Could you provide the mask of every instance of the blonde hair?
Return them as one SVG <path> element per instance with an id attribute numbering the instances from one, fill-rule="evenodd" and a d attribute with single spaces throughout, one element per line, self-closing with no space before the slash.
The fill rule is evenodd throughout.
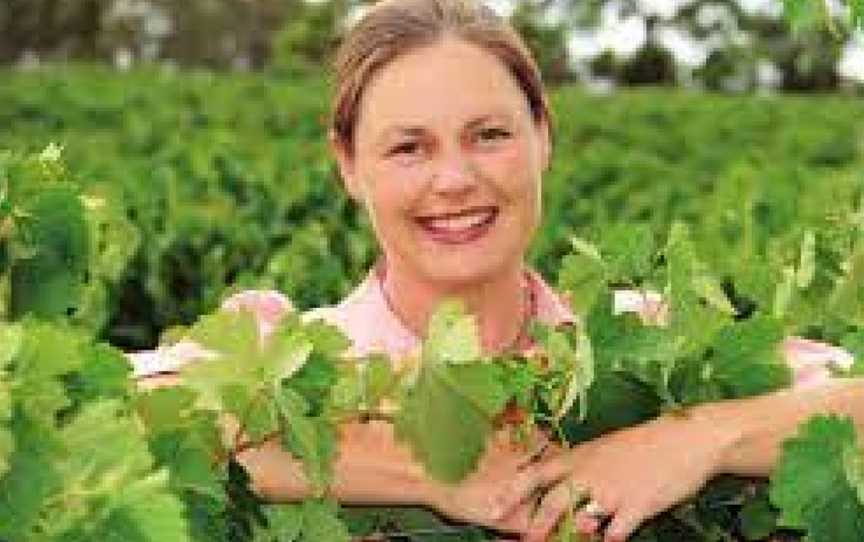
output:
<path id="1" fill-rule="evenodd" d="M 479 47 L 497 57 L 513 76 L 526 97 L 535 123 L 546 121 L 551 125 L 550 112 L 539 69 L 529 49 L 508 21 L 477 0 L 384 0 L 372 6 L 344 37 L 336 54 L 334 68 L 335 86 L 330 123 L 331 136 L 349 153 L 353 155 L 356 125 L 362 93 L 376 72 L 401 55 L 421 47 L 433 45 L 445 37 L 452 36 Z"/>

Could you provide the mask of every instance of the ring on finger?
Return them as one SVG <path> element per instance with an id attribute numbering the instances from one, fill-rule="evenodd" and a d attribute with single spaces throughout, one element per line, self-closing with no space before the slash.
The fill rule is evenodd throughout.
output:
<path id="1" fill-rule="evenodd" d="M 605 518 L 611 515 L 595 500 L 591 498 L 580 510 L 589 516 L 590 516 L 596 519 L 600 519 Z"/>

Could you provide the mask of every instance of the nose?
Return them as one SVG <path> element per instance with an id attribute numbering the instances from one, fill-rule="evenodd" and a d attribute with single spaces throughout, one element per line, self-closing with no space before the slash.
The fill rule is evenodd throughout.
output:
<path id="1" fill-rule="evenodd" d="M 477 171 L 470 157 L 461 148 L 442 153 L 438 160 L 432 173 L 432 182 L 433 190 L 442 194 L 462 193 L 473 189 L 477 182 Z"/>

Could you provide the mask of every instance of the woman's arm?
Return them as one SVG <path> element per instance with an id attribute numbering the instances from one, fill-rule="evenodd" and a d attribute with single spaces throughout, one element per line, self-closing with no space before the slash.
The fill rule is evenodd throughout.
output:
<path id="1" fill-rule="evenodd" d="M 512 533 L 523 533 L 529 523 L 529 506 L 520 506 L 504 515 L 500 497 L 512 479 L 530 459 L 522 444 L 514 444 L 509 433 L 501 432 L 491 440 L 475 471 L 457 485 L 431 480 L 423 468 L 414 458 L 409 448 L 397 440 L 392 424 L 381 420 L 365 423 L 354 422 L 340 426 L 338 454 L 334 464 L 334 478 L 328 492 L 339 501 L 348 504 L 397 505 L 417 505 L 431 508 L 452 520 L 481 525 Z M 257 492 L 269 501 L 296 501 L 309 496 L 311 491 L 299 462 L 275 442 L 268 442 L 262 446 L 244 451 L 238 458 L 250 473 Z M 523 495 L 520 501 L 526 500 L 529 495 Z"/>
<path id="2" fill-rule="evenodd" d="M 784 441 L 793 435 L 799 425 L 815 414 L 832 413 L 851 417 L 859 431 L 864 432 L 864 379 L 859 378 L 829 380 L 817 386 L 784 390 L 763 396 L 739 400 L 733 400 L 703 405 L 694 409 L 694 422 L 723 428 L 730 435 L 716 470 L 721 473 L 760 476 L 768 476 L 776 465 Z"/>
<path id="3" fill-rule="evenodd" d="M 794 434 L 799 424 L 815 414 L 830 413 L 851 416 L 858 428 L 864 431 L 864 379 L 836 379 L 811 387 L 800 387 L 751 398 L 724 401 L 692 407 L 683 415 L 665 415 L 644 424 L 612 433 L 562 452 L 524 471 L 513 481 L 513 499 L 508 499 L 505 506 L 516 504 L 515 495 L 523 495 L 527 488 L 534 489 L 551 486 L 532 521 L 527 541 L 538 542 L 546 539 L 559 520 L 573 505 L 573 489 L 584 489 L 597 504 L 613 517 L 605 532 L 605 542 L 623 542 L 643 522 L 698 492 L 709 479 L 720 474 L 767 476 L 777 464 L 783 442 Z M 597 528 L 597 521 L 580 512 L 577 522 L 589 532 Z"/>
<path id="4" fill-rule="evenodd" d="M 510 533 L 524 533 L 529 521 L 528 506 L 518 506 L 511 510 L 503 510 L 501 496 L 517 473 L 528 463 L 530 456 L 524 444 L 514 443 L 509 433 L 501 431 L 489 443 L 475 471 L 459 484 L 448 484 L 431 479 L 406 445 L 397 440 L 392 424 L 378 420 L 364 423 L 354 422 L 339 426 L 336 458 L 333 467 L 333 479 L 327 493 L 341 503 L 373 505 L 415 505 L 430 508 L 452 520 L 481 525 Z M 251 476 L 253 490 L 266 500 L 274 502 L 294 502 L 310 497 L 315 493 L 307 481 L 302 464 L 274 439 L 260 445 L 243 449 L 236 457 Z M 167 373 L 137 379 L 140 390 L 181 383 L 178 375 Z M 229 441 L 235 441 L 236 425 L 228 421 L 223 425 Z M 520 501 L 526 500 L 529 495 L 523 495 Z"/>

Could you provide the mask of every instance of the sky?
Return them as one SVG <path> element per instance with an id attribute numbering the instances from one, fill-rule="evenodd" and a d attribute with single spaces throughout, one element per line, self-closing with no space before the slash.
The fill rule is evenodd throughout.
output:
<path id="1" fill-rule="evenodd" d="M 589 32 L 573 32 L 568 45 L 571 54 L 576 61 L 596 56 L 598 52 L 609 49 L 624 58 L 639 49 L 645 42 L 646 32 L 643 20 L 635 16 L 622 18 L 618 12 L 617 2 L 613 1 L 605 4 L 599 28 Z M 659 41 L 669 49 L 681 64 L 696 67 L 702 64 L 712 49 L 711 40 L 698 41 L 685 32 L 667 28 L 660 32 Z M 845 48 L 838 67 L 839 73 L 845 77 L 864 82 L 864 32 L 859 31 Z M 654 13 L 662 17 L 674 14 L 678 7 L 688 0 L 639 0 L 645 12 Z M 782 0 L 739 0 L 739 4 L 748 12 L 760 12 L 779 16 L 782 11 Z M 511 12 L 517 0 L 487 0 L 492 7 L 505 14 Z M 703 16 L 722 20 L 727 16 L 722 9 L 703 9 Z M 732 32 L 735 39 L 747 39 L 743 34 L 737 36 Z M 835 3 L 835 10 L 840 8 Z"/>

